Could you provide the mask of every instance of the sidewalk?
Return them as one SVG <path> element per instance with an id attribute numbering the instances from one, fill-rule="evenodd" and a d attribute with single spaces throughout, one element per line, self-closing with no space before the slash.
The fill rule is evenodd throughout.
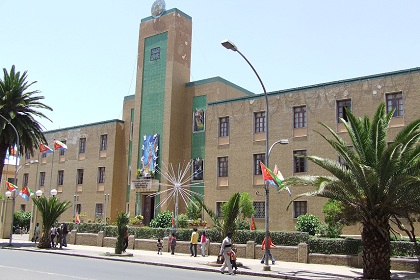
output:
<path id="1" fill-rule="evenodd" d="M 100 259 L 105 259 L 115 261 L 122 261 L 179 268 L 185 269 L 198 270 L 220 273 L 219 270 L 220 265 L 215 265 L 216 256 L 200 257 L 202 256 L 192 257 L 188 254 L 175 253 L 175 255 L 165 252 L 159 256 L 156 251 L 134 250 L 129 250 L 127 253 L 132 255 L 113 256 L 114 248 L 76 245 L 69 245 L 60 249 L 38 249 L 33 242 L 28 241 L 28 235 L 13 235 L 12 247 L 9 247 L 9 239 L 0 239 L 0 247 L 3 249 L 9 249 L 40 252 L 44 253 L 63 254 L 80 257 L 86 257 Z M 315 280 L 344 279 L 356 279 L 362 277 L 362 269 L 354 268 L 343 266 L 308 264 L 277 261 L 275 265 L 271 265 L 271 271 L 263 271 L 263 266 L 258 259 L 245 259 L 241 258 L 237 260 L 244 265 L 238 268 L 237 274 L 243 274 L 283 279 Z M 420 273 L 397 271 L 392 271 L 392 279 L 420 279 Z M 110 253 L 109 257 L 106 253 Z"/>

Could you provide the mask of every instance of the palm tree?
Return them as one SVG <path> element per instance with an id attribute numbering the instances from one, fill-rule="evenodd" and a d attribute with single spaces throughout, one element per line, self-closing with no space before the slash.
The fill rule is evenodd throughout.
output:
<path id="1" fill-rule="evenodd" d="M 0 77 L 0 114 L 12 124 L 16 129 L 16 132 L 11 125 L 1 117 L 0 120 L 0 181 L 4 164 L 4 160 L 6 156 L 7 150 L 12 148 L 16 145 L 18 141 L 16 133 L 20 136 L 19 137 L 19 147 L 16 148 L 21 156 L 23 150 L 32 154 L 38 146 L 39 142 L 46 142 L 41 125 L 34 117 L 50 119 L 37 109 L 44 109 L 52 111 L 52 108 L 40 102 L 45 97 L 41 96 L 35 96 L 40 91 L 28 91 L 28 88 L 36 82 L 29 83 L 26 81 L 27 77 L 27 70 L 23 74 L 15 71 L 15 66 L 13 65 L 10 72 L 3 68 L 4 76 L 3 81 Z"/>
<path id="2" fill-rule="evenodd" d="M 285 185 L 307 185 L 316 187 L 315 191 L 299 195 L 293 200 L 303 196 L 313 196 L 329 198 L 339 201 L 343 204 L 345 213 L 352 215 L 352 219 L 361 223 L 362 227 L 361 233 L 363 248 L 363 278 L 368 279 L 390 279 L 390 221 L 392 217 L 408 218 L 413 214 L 420 214 L 420 119 L 409 124 L 401 130 L 391 143 L 387 143 L 387 131 L 393 112 L 386 113 L 385 104 L 380 104 L 372 120 L 367 117 L 359 118 L 347 111 L 348 121 L 341 120 L 346 127 L 351 143 L 347 143 L 334 131 L 325 124 L 321 123 L 331 134 L 332 139 L 318 132 L 331 146 L 346 163 L 341 165 L 338 161 L 314 156 L 306 156 L 307 159 L 331 173 L 333 176 L 313 176 L 293 177 L 285 180 Z"/>
<path id="3" fill-rule="evenodd" d="M 51 243 L 50 236 L 49 232 L 52 226 L 56 223 L 59 216 L 67 210 L 71 205 L 70 201 L 65 201 L 61 202 L 54 196 L 47 199 L 46 197 L 32 198 L 34 203 L 40 212 L 42 217 L 43 222 L 42 235 L 38 244 L 38 248 L 51 248 Z"/>

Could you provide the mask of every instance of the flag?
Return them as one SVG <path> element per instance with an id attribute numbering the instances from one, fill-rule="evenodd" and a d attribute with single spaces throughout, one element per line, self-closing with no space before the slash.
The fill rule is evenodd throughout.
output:
<path id="1" fill-rule="evenodd" d="M 6 182 L 6 186 L 9 191 L 13 191 L 18 189 L 18 187 L 9 182 L 6 181 L 5 184 Z"/>
<path id="2" fill-rule="evenodd" d="M 67 145 L 61 142 L 62 141 L 54 140 L 54 150 L 67 150 Z"/>
<path id="3" fill-rule="evenodd" d="M 40 152 L 43 153 L 51 153 L 54 151 L 51 148 L 46 145 L 45 145 L 41 143 L 39 144 Z"/>
<path id="4" fill-rule="evenodd" d="M 277 187 L 279 187 L 278 186 L 274 178 L 276 177 L 270 169 L 266 167 L 262 161 L 260 161 L 260 164 L 263 177 L 264 181 L 268 182 L 273 185 Z"/>
<path id="5" fill-rule="evenodd" d="M 19 195 L 27 201 L 29 201 L 30 196 L 31 196 L 35 194 L 26 186 L 25 185 L 19 193 Z"/>
<path id="6" fill-rule="evenodd" d="M 281 191 L 283 188 L 287 190 L 290 196 L 292 195 L 290 190 L 286 185 L 285 187 L 283 183 L 284 179 L 284 178 L 277 165 L 276 164 L 273 173 L 275 174 L 275 178 L 276 182 L 278 185 L 279 186 L 278 191 Z"/>
<path id="7" fill-rule="evenodd" d="M 250 230 L 256 230 L 255 222 L 254 217 L 252 214 L 251 219 L 250 226 Z"/>
<path id="8" fill-rule="evenodd" d="M 80 224 L 80 218 L 78 213 L 76 213 L 75 219 L 75 223 L 78 224 Z"/>
<path id="9" fill-rule="evenodd" d="M 284 186 L 283 181 L 284 179 L 281 173 L 278 169 L 277 164 L 275 167 L 274 172 L 272 171 L 268 168 L 261 162 L 260 163 L 264 181 L 268 182 L 276 187 L 276 188 L 279 193 L 282 189 L 286 189 L 288 192 L 290 196 L 291 194 L 290 190 L 289 188 Z"/>

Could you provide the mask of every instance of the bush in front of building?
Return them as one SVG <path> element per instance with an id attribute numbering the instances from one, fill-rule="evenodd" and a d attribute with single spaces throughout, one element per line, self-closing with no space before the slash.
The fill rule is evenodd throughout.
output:
<path id="1" fill-rule="evenodd" d="M 314 215 L 307 213 L 308 214 L 298 216 L 296 226 L 296 230 L 302 232 L 306 232 L 310 234 L 308 235 L 315 235 L 319 230 L 320 226 L 320 222 L 318 217 Z"/>
<path id="2" fill-rule="evenodd" d="M 171 227 L 173 214 L 171 211 L 165 211 L 158 214 L 150 221 L 149 226 L 153 228 L 167 228 Z"/>
<path id="3" fill-rule="evenodd" d="M 362 248 L 362 244 L 360 239 L 344 238 L 321 238 L 313 237 L 307 241 L 309 249 L 309 253 L 333 254 L 342 255 L 356 255 L 360 252 Z"/>

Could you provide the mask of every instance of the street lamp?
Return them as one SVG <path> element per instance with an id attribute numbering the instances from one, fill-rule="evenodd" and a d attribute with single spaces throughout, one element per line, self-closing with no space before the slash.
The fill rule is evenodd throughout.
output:
<path id="1" fill-rule="evenodd" d="M 236 52 L 240 54 L 241 56 L 248 64 L 252 69 L 257 77 L 263 89 L 264 94 L 265 98 L 265 108 L 266 106 L 265 115 L 265 133 L 266 143 L 265 160 L 265 164 L 268 168 L 269 164 L 269 157 L 271 150 L 275 144 L 288 144 L 288 139 L 283 139 L 276 142 L 270 147 L 269 144 L 269 111 L 268 96 L 264 85 L 260 77 L 255 69 L 248 59 L 244 56 L 232 42 L 228 40 L 221 41 L 221 43 L 225 48 Z M 268 182 L 265 182 L 265 234 L 266 244 L 268 243 L 269 235 L 269 187 Z M 268 265 L 269 249 L 266 245 L 265 254 L 265 262 L 264 271 L 270 271 L 271 267 Z"/>
<path id="2" fill-rule="evenodd" d="M 16 185 L 18 184 L 16 183 L 17 177 L 18 167 L 19 147 L 19 135 L 14 125 L 7 119 L 2 115 L 0 113 L 0 117 L 4 119 L 13 129 L 16 134 L 16 148 L 17 146 L 16 153 L 17 153 L 16 156 L 17 156 L 15 164 L 14 183 Z M 11 224 L 9 239 L 9 243 L 10 247 L 12 245 L 13 231 L 13 225 L 14 213 L 16 194 L 16 190 L 13 191 L 12 199 Z"/>
<path id="3" fill-rule="evenodd" d="M 57 190 L 55 189 L 51 189 L 50 193 L 51 195 L 51 196 L 55 197 L 57 194 Z"/>

